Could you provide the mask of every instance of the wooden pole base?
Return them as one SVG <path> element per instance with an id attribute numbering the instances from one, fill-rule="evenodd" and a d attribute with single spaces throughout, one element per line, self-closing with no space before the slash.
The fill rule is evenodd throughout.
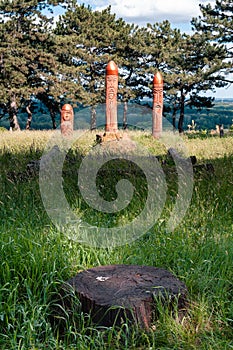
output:
<path id="1" fill-rule="evenodd" d="M 114 132 L 106 132 L 101 136 L 100 137 L 100 141 L 101 143 L 105 142 L 118 141 L 121 139 L 122 139 L 122 134 L 118 131 Z"/>

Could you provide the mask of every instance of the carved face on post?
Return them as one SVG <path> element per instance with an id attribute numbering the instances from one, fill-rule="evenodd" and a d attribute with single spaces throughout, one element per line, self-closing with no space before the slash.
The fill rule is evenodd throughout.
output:
<path id="1" fill-rule="evenodd" d="M 162 120 L 163 100 L 163 80 L 162 76 L 160 72 L 158 72 L 154 75 L 153 84 L 153 100 L 152 121 L 152 134 L 155 138 L 159 138 L 161 136 L 162 130 Z"/>
<path id="2" fill-rule="evenodd" d="M 157 107 L 161 107 L 163 104 L 163 88 L 155 86 L 153 88 L 153 100 L 155 104 Z"/>
<path id="3" fill-rule="evenodd" d="M 117 77 L 115 76 L 107 76 L 107 80 L 108 88 L 107 92 L 109 100 L 113 100 L 114 99 L 116 95 L 117 83 Z"/>
<path id="4" fill-rule="evenodd" d="M 72 121 L 73 117 L 73 109 L 71 105 L 70 104 L 67 104 L 63 105 L 61 112 L 61 120 L 64 121 Z"/>
<path id="5" fill-rule="evenodd" d="M 61 110 L 61 132 L 63 136 L 71 136 L 73 132 L 73 124 L 74 114 L 72 106 L 69 104 L 64 104 Z"/>
<path id="6" fill-rule="evenodd" d="M 117 101 L 118 79 L 118 68 L 114 61 L 110 61 L 107 66 L 106 69 L 106 120 L 105 131 L 114 133 L 116 132 L 118 128 L 117 117 Z"/>

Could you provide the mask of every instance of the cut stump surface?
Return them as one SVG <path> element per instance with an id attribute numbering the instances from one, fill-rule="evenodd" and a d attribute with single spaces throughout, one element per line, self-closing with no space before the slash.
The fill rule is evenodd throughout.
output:
<path id="1" fill-rule="evenodd" d="M 178 310 L 184 310 L 186 305 L 187 289 L 184 283 L 177 278 L 169 271 L 151 266 L 123 265 L 111 265 L 92 268 L 79 273 L 74 277 L 67 281 L 66 285 L 71 286 L 77 294 L 81 304 L 82 311 L 91 315 L 93 322 L 99 325 L 104 326 L 120 325 L 123 321 L 130 320 L 144 328 L 149 328 L 151 324 L 156 317 L 156 301 L 160 300 L 170 308 L 174 304 L 178 305 Z"/>

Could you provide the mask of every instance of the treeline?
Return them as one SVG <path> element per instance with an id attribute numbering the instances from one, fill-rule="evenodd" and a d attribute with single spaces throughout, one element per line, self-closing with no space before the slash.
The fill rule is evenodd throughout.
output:
<path id="1" fill-rule="evenodd" d="M 194 109 L 187 106 L 185 108 L 185 117 L 183 126 L 184 130 L 194 130 L 198 131 L 211 130 L 216 130 L 216 125 L 222 125 L 226 129 L 232 128 L 233 122 L 233 102 L 229 103 L 216 102 L 212 108 L 203 108 L 200 110 Z M 151 109 L 136 103 L 129 102 L 127 113 L 127 125 L 128 129 L 145 130 L 151 130 L 152 126 L 152 116 Z M 51 128 L 51 121 L 48 110 L 43 106 L 42 108 L 37 105 L 33 112 L 33 118 L 31 126 L 31 130 L 42 130 Z M 88 130 L 90 128 L 91 122 L 91 107 L 81 108 L 83 107 L 74 107 L 75 121 L 75 128 Z M 105 112 L 104 105 L 96 105 L 96 127 L 99 129 L 104 129 L 105 125 Z M 118 128 L 124 128 L 124 105 L 120 104 L 118 107 Z M 21 128 L 22 128 L 26 125 L 28 117 L 26 111 L 22 109 L 18 114 L 18 121 Z M 172 122 L 172 116 L 169 112 L 164 114 L 164 127 L 171 130 L 173 129 Z M 0 127 L 9 128 L 9 122 L 7 117 L 0 119 Z M 57 125 L 59 126 L 60 120 L 60 114 L 57 112 L 55 120 Z"/>
<path id="2" fill-rule="evenodd" d="M 45 128 L 50 127 L 45 117 L 49 114 L 52 121 L 52 127 L 56 128 L 56 120 L 62 104 L 68 102 L 78 109 L 88 106 L 94 108 L 105 101 L 105 69 L 107 62 L 111 59 L 115 61 L 119 69 L 119 83 L 118 100 L 123 103 L 139 103 L 146 98 L 152 98 L 152 84 L 153 76 L 158 69 L 164 76 L 164 99 L 166 107 L 165 113 L 172 115 L 172 124 L 182 132 L 184 127 L 184 116 L 187 109 L 194 108 L 200 111 L 203 108 L 212 108 L 214 101 L 213 97 L 205 97 L 205 93 L 218 87 L 222 87 L 229 83 L 228 75 L 231 71 L 232 52 L 227 43 L 232 42 L 233 34 L 233 6 L 231 0 L 217 1 L 213 7 L 201 5 L 202 17 L 192 19 L 193 34 L 182 33 L 177 29 L 172 29 L 168 21 L 147 25 L 143 27 L 127 23 L 122 19 L 117 19 L 109 7 L 101 11 L 93 11 L 89 6 L 79 5 L 75 1 L 43 0 L 23 0 L 19 4 L 18 0 L 2 0 L 0 4 L 0 117 L 9 117 L 11 129 L 16 130 L 20 128 L 18 112 L 26 118 L 25 127 L 30 130 L 32 118 L 39 118 Z M 46 13 L 59 5 L 65 9 L 56 24 Z M 35 105 L 40 106 L 44 111 L 35 110 Z M 86 117 L 82 122 L 86 124 Z"/>

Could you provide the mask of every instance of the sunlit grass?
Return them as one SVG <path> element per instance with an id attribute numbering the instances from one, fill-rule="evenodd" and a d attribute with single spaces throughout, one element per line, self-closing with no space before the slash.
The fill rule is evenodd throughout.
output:
<path id="1" fill-rule="evenodd" d="M 221 157 L 232 155 L 233 151 L 233 138 L 232 136 L 224 137 L 221 138 L 217 136 L 213 136 L 211 137 L 200 139 L 189 139 L 185 137 L 185 144 L 191 154 L 196 155 L 197 158 L 201 160 L 210 159 L 223 158 Z"/>
<path id="2" fill-rule="evenodd" d="M 96 248 L 73 241 L 54 227 L 43 206 L 39 190 L 38 173 L 28 177 L 26 170 L 27 162 L 40 158 L 51 135 L 51 131 L 22 132 L 16 133 L 0 133 L 0 226 L 1 246 L 0 259 L 1 263 L 0 278 L 0 348 L 4 350 L 27 349 L 68 349 L 120 349 L 233 349 L 233 337 L 232 333 L 233 319 L 232 295 L 233 291 L 233 176 L 233 137 L 197 139 L 188 139 L 185 135 L 182 140 L 190 155 L 196 155 L 199 164 L 210 162 L 214 165 L 214 174 L 204 170 L 194 174 L 194 188 L 191 203 L 182 222 L 171 232 L 167 231 L 166 224 L 173 207 L 173 197 L 176 190 L 176 177 L 168 174 L 166 178 L 169 192 L 163 213 L 153 227 L 135 241 L 117 248 Z M 172 317 L 167 309 L 160 309 L 160 316 L 148 332 L 122 323 L 120 330 L 114 327 L 99 330 L 85 315 L 74 310 L 74 317 L 66 320 L 65 334 L 61 335 L 54 327 L 50 318 L 59 288 L 64 281 L 84 269 L 105 264 L 130 264 L 151 265 L 168 269 L 185 282 L 188 288 L 190 305 L 188 314 L 181 320 Z M 131 212 L 116 215 L 114 221 L 111 215 L 99 213 L 88 207 L 79 196 L 75 174 L 80 161 L 95 144 L 95 133 L 86 130 L 77 140 L 70 152 L 70 157 L 64 165 L 64 186 L 71 206 L 87 221 L 101 225 L 108 222 L 112 225 L 124 223 L 131 219 L 130 215 L 140 209 L 143 187 L 145 179 L 134 175 L 133 181 L 138 188 Z M 166 156 L 166 147 L 159 141 L 153 139 L 149 133 L 129 131 L 128 135 L 149 150 L 152 154 Z M 105 190 L 102 194 L 110 198 L 114 193 L 113 179 L 106 178 L 104 182 Z M 117 169 L 114 178 L 118 180 Z M 98 180 L 101 187 L 101 175 Z"/>

